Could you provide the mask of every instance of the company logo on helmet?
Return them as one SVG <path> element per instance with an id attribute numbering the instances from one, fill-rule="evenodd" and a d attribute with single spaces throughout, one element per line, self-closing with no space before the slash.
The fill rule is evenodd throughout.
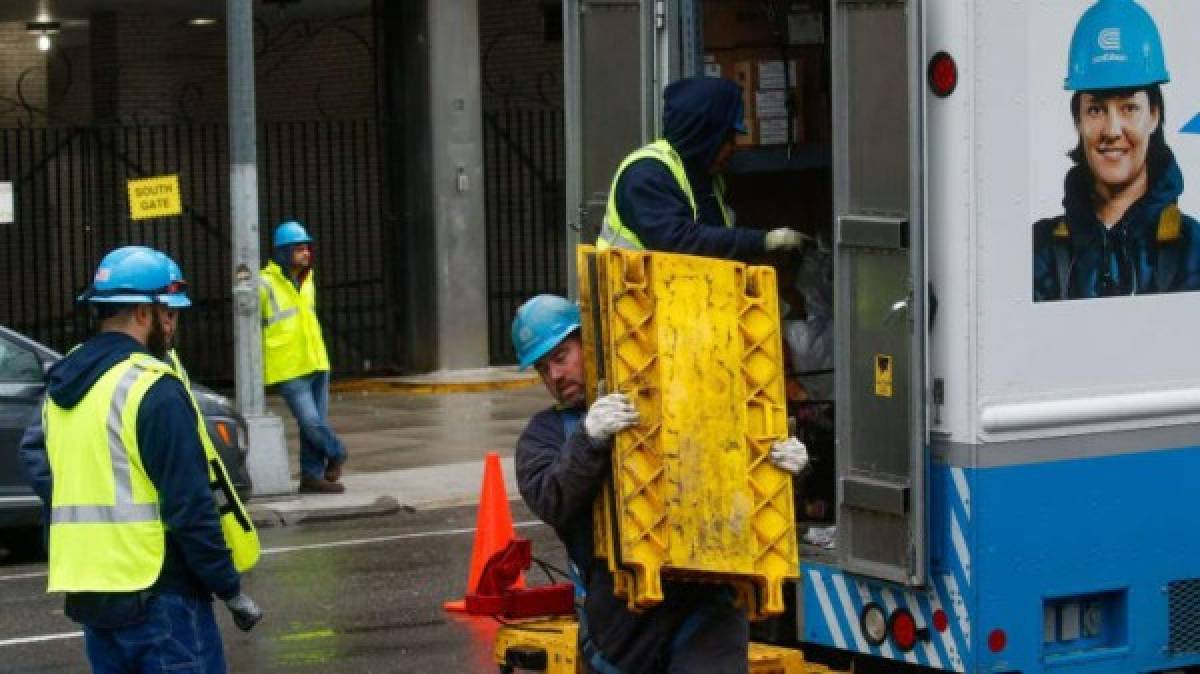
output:
<path id="1" fill-rule="evenodd" d="M 1110 62 L 1124 62 L 1128 61 L 1128 56 L 1123 53 L 1111 53 L 1103 53 L 1092 58 L 1091 63 L 1096 64 Z"/>
<path id="2" fill-rule="evenodd" d="M 1121 35 L 1120 28 L 1116 27 L 1102 29 L 1098 34 L 1097 39 L 1098 46 L 1102 49 L 1108 51 L 1115 51 L 1121 49 Z"/>
<path id="3" fill-rule="evenodd" d="M 111 270 L 108 268 L 99 268 L 96 273 L 94 279 L 95 282 L 100 282 L 109 281 L 111 274 Z"/>

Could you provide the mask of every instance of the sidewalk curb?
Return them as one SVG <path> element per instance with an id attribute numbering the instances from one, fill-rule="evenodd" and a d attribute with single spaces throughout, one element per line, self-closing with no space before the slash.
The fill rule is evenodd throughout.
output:
<path id="1" fill-rule="evenodd" d="M 312 507 L 294 510 L 270 507 L 274 504 L 294 504 L 299 502 L 299 498 L 281 499 L 272 503 L 252 504 L 247 507 L 248 513 L 256 528 L 263 529 L 294 526 L 332 521 L 341 521 L 374 517 L 380 517 L 398 514 L 458 507 L 476 506 L 480 503 L 478 497 L 449 498 L 411 504 L 401 503 L 389 496 L 380 496 L 372 504 L 326 508 Z M 510 507 L 522 503 L 520 497 L 509 498 Z"/>
<path id="2" fill-rule="evenodd" d="M 293 526 L 312 523 L 394 515 L 404 510 L 411 510 L 412 506 L 404 506 L 391 496 L 381 495 L 370 503 L 324 507 L 310 506 L 301 508 L 302 499 L 296 497 L 248 504 L 247 508 L 249 516 L 256 527 L 260 529 Z"/>
<path id="3" fill-rule="evenodd" d="M 439 382 L 421 381 L 407 381 L 392 379 L 377 379 L 371 378 L 340 380 L 331 383 L 330 391 L 334 393 L 386 393 L 424 395 L 432 395 L 454 393 L 469 393 L 518 390 L 536 386 L 540 381 L 535 377 L 489 381 Z"/>

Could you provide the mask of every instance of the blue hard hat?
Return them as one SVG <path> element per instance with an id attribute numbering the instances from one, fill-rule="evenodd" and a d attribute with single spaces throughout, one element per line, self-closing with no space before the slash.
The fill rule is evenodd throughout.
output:
<path id="1" fill-rule="evenodd" d="M 1140 87 L 1169 82 L 1161 38 L 1154 20 L 1146 10 L 1133 0 L 1099 0 L 1082 15 L 1076 26 L 1070 45 L 1068 57 L 1068 72 L 1063 87 L 1068 90 L 1081 91 Z"/>
<path id="2" fill-rule="evenodd" d="M 277 249 L 292 245 L 304 243 L 311 243 L 312 240 L 303 224 L 295 220 L 290 220 L 282 223 L 275 228 L 273 239 L 273 247 Z"/>
<path id="3" fill-rule="evenodd" d="M 96 270 L 91 287 L 77 299 L 82 302 L 105 304 L 141 304 L 154 303 L 167 304 L 171 283 L 171 272 L 165 256 L 158 251 L 142 246 L 126 246 L 109 252 L 101 261 Z"/>
<path id="4" fill-rule="evenodd" d="M 525 302 L 517 311 L 512 326 L 512 339 L 518 360 L 519 368 L 523 370 L 528 368 L 553 349 L 573 332 L 581 327 L 580 311 L 577 305 L 560 296 L 544 294 L 533 297 Z"/>
<path id="5" fill-rule="evenodd" d="M 186 292 L 187 286 L 180 267 L 172 258 L 164 253 L 159 252 L 167 264 L 170 276 L 170 282 L 165 302 L 168 307 L 174 309 L 189 308 L 192 304 Z"/>

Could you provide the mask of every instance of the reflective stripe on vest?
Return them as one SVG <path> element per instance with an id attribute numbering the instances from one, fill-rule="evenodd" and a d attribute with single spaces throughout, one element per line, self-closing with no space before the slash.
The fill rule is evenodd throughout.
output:
<path id="1" fill-rule="evenodd" d="M 659 139 L 633 152 L 624 159 L 615 173 L 608 197 L 606 211 L 601 230 L 596 242 L 596 249 L 602 251 L 610 247 L 634 250 L 645 250 L 645 246 L 635 232 L 623 223 L 616 205 L 616 191 L 618 180 L 631 163 L 644 159 L 652 159 L 662 162 L 672 174 L 681 190 L 685 194 L 692 212 L 693 221 L 698 220 L 698 211 L 694 194 L 687 176 L 683 161 L 667 141 Z M 717 200 L 725 227 L 732 227 L 734 223 L 723 197 L 724 181 L 718 176 L 713 179 L 714 196 Z"/>
<path id="2" fill-rule="evenodd" d="M 167 354 L 169 362 L 168 363 L 177 376 L 182 382 L 190 396 L 191 390 L 190 379 L 179 358 L 175 350 L 171 349 Z"/>
<path id="3" fill-rule="evenodd" d="M 73 505 L 55 506 L 52 510 L 52 524 L 68 522 L 73 523 L 106 523 L 155 521 L 159 519 L 158 504 L 123 503 L 109 506 L 103 505 Z"/>
<path id="4" fill-rule="evenodd" d="M 285 311 L 281 311 L 279 302 L 274 290 L 270 283 L 264 281 L 260 281 L 260 285 L 265 289 L 270 307 L 270 315 L 264 319 L 264 327 L 270 326 L 289 317 L 297 315 L 299 311 L 297 307 L 292 307 Z"/>

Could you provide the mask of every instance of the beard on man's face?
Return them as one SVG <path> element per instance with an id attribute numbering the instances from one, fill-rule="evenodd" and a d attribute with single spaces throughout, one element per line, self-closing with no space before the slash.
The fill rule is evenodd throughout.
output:
<path id="1" fill-rule="evenodd" d="M 151 354 L 160 359 L 165 359 L 172 346 L 173 340 L 172 336 L 168 334 L 161 317 L 156 314 L 153 318 L 150 331 L 147 337 L 147 349 Z"/>

